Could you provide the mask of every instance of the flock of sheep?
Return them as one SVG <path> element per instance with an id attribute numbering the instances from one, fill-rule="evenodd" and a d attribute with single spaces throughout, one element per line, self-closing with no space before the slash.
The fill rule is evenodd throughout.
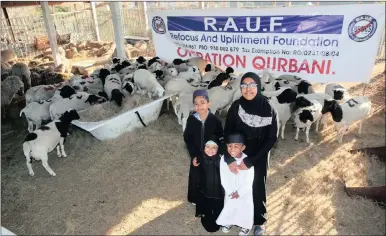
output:
<path id="1" fill-rule="evenodd" d="M 132 60 L 113 58 L 112 63 L 94 71 L 89 75 L 73 75 L 70 80 L 64 81 L 58 84 L 33 86 L 26 84 L 28 73 L 24 67 L 6 78 L 2 84 L 2 100 L 9 101 L 17 94 L 22 94 L 25 89 L 26 107 L 21 111 L 20 116 L 24 114 L 27 120 L 29 133 L 25 139 L 23 147 L 30 176 L 34 175 L 31 165 L 33 159 L 40 160 L 47 171 L 54 176 L 56 175 L 49 166 L 47 154 L 57 147 L 58 157 L 66 157 L 63 144 L 68 132 L 71 122 L 79 118 L 78 112 L 91 106 L 109 101 L 121 106 L 124 98 L 134 94 L 139 94 L 153 98 L 160 98 L 168 94 L 177 94 L 171 98 L 173 108 L 178 118 L 178 123 L 185 129 L 188 116 L 193 111 L 192 94 L 197 89 L 207 89 L 211 102 L 211 111 L 214 113 L 228 110 L 231 104 L 241 96 L 240 81 L 242 74 L 236 75 L 230 66 L 224 71 L 212 64 L 207 64 L 202 58 L 192 58 L 188 60 L 176 59 L 168 63 L 157 57 L 147 60 L 142 56 Z M 345 132 L 354 121 L 360 121 L 359 134 L 361 133 L 362 121 L 369 113 L 371 108 L 371 103 L 368 98 L 363 96 L 351 97 L 346 89 L 338 84 L 332 83 L 326 85 L 325 93 L 316 93 L 313 89 L 311 83 L 296 76 L 290 75 L 283 75 L 276 77 L 266 69 L 260 75 L 262 82 L 262 94 L 267 97 L 277 113 L 278 121 L 278 133 L 284 140 L 284 130 L 287 122 L 292 119 L 293 124 L 296 128 L 295 140 L 298 140 L 299 130 L 305 129 L 307 143 L 309 143 L 309 131 L 312 124 L 316 123 L 315 132 L 319 130 L 319 122 L 323 123 L 323 129 L 327 123 L 329 113 L 331 114 L 338 132 L 338 141 L 341 142 Z M 52 121 L 43 126 L 44 121 Z"/>

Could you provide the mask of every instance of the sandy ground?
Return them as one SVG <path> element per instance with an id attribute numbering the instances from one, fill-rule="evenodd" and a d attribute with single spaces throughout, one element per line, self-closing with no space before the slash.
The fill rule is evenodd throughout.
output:
<path id="1" fill-rule="evenodd" d="M 88 133 L 74 127 L 74 131 L 64 144 L 68 158 L 58 158 L 55 151 L 49 154 L 49 164 L 56 173 L 57 177 L 50 177 L 39 161 L 33 164 L 36 177 L 29 177 L 21 147 L 22 141 L 27 132 L 26 121 L 19 119 L 4 122 L 1 127 L 1 164 L 1 205 L 1 225 L 18 234 L 78 234 L 151 234 L 202 235 L 207 234 L 201 225 L 199 219 L 194 217 L 194 207 L 187 203 L 186 199 L 189 159 L 182 137 L 182 131 L 174 114 L 165 111 L 157 121 L 142 129 L 124 135 L 115 140 L 101 143 Z M 320 133 L 310 132 L 311 145 L 305 144 L 305 133 L 300 133 L 299 142 L 293 141 L 294 133 L 291 124 L 287 124 L 286 139 L 278 141 L 272 151 L 268 179 L 268 220 L 265 234 L 276 235 L 313 234 L 356 235 L 385 235 L 385 209 L 366 199 L 348 197 L 343 190 L 343 182 L 348 186 L 376 186 L 385 185 L 385 164 L 379 162 L 377 158 L 367 156 L 361 153 L 351 154 L 347 151 L 354 148 L 385 145 L 384 77 L 379 79 L 368 88 L 367 92 L 374 100 L 374 114 L 364 122 L 362 137 L 356 135 L 356 125 L 350 128 L 341 145 L 334 141 L 336 134 L 330 121 L 328 128 Z M 362 86 L 352 87 L 354 93 L 362 94 Z M 218 231 L 216 235 L 224 234 Z"/>

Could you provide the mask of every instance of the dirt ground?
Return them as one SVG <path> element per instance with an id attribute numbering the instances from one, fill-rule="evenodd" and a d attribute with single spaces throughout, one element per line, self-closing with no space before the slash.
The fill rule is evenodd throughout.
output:
<path id="1" fill-rule="evenodd" d="M 88 133 L 74 127 L 74 131 L 64 144 L 68 158 L 58 158 L 55 151 L 49 154 L 49 164 L 56 173 L 57 177 L 51 177 L 38 161 L 32 165 L 36 176 L 29 177 L 22 150 L 22 141 L 27 132 L 26 121 L 19 119 L 3 122 L 1 128 L 1 207 L 1 225 L 18 234 L 48 234 L 52 235 L 65 234 L 149 234 L 202 235 L 207 234 L 194 214 L 195 208 L 186 201 L 189 160 L 182 137 L 182 130 L 178 123 L 175 115 L 169 112 L 164 112 L 157 121 L 146 127 L 124 135 L 115 140 L 104 142 L 98 141 Z M 348 197 L 343 190 L 343 183 L 350 187 L 363 186 L 378 186 L 385 185 L 385 165 L 373 156 L 368 156 L 362 153 L 350 154 L 349 149 L 385 145 L 385 109 L 384 105 L 385 93 L 385 76 L 379 78 L 366 89 L 367 93 L 375 101 L 373 113 L 364 123 L 361 138 L 356 135 L 357 125 L 353 125 L 345 136 L 341 145 L 334 141 L 336 136 L 331 120 L 327 129 L 319 133 L 310 132 L 311 145 L 305 144 L 305 133 L 300 133 L 298 142 L 292 140 L 295 134 L 291 124 L 287 124 L 286 139 L 278 141 L 271 153 L 270 166 L 267 182 L 268 198 L 268 220 L 265 234 L 271 235 L 318 234 L 349 235 L 385 235 L 385 209 L 366 199 Z M 363 85 L 357 85 L 350 91 L 361 96 Z M 215 235 L 223 235 L 221 231 Z"/>

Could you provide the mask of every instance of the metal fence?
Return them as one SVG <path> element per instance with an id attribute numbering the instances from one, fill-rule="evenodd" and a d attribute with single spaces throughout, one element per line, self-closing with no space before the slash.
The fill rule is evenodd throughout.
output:
<path id="1" fill-rule="evenodd" d="M 130 7 L 124 4 L 122 11 L 122 21 L 125 36 L 143 36 L 141 37 L 151 36 L 150 32 L 146 30 L 146 22 L 147 20 L 146 9 L 189 9 L 212 8 L 245 8 L 254 9 L 259 8 L 286 7 L 296 7 L 308 4 L 319 5 L 342 4 L 356 4 L 359 2 L 319 2 L 315 1 L 309 2 L 227 2 L 208 2 L 203 1 L 199 2 L 176 2 L 172 3 L 162 2 L 157 2 L 137 3 Z M 35 16 L 33 17 L 20 17 L 10 19 L 8 23 L 6 19 L 1 19 L 1 40 L 0 44 L 1 50 L 8 48 L 13 48 L 19 57 L 31 57 L 41 53 L 34 48 L 34 41 L 35 37 L 47 36 L 44 25 L 44 21 L 42 16 Z M 74 42 L 97 39 L 91 10 L 51 14 L 58 34 L 61 35 L 71 33 L 71 41 Z M 97 21 L 100 34 L 101 41 L 114 41 L 114 34 L 111 13 L 107 5 L 96 8 Z M 385 60 L 385 31 L 383 28 L 383 34 L 377 55 L 377 60 Z"/>

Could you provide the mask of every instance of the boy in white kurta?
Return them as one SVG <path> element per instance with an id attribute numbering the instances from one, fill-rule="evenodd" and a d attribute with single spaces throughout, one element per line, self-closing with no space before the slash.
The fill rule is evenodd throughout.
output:
<path id="1" fill-rule="evenodd" d="M 254 177 L 254 168 L 252 167 L 247 170 L 239 170 L 237 175 L 231 172 L 222 155 L 220 163 L 220 169 L 221 183 L 225 191 L 224 207 L 216 222 L 218 225 L 222 225 L 222 232 L 228 233 L 234 225 L 241 227 L 238 235 L 247 235 L 253 226 L 254 210 L 252 188 Z M 227 150 L 230 155 L 236 159 L 237 165 L 239 165 L 243 159 L 248 156 L 242 152 L 245 148 L 243 136 L 240 134 L 233 134 L 228 137 Z"/>

